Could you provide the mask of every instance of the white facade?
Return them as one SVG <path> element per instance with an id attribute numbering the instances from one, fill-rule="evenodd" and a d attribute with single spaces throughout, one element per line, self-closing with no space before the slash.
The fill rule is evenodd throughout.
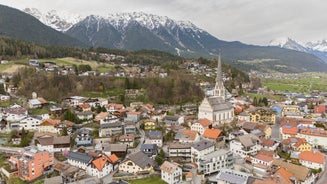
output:
<path id="1" fill-rule="evenodd" d="M 197 122 L 191 125 L 191 130 L 192 130 L 196 131 L 200 133 L 200 135 L 204 135 L 203 134 L 206 128 L 201 125 L 201 124 Z"/>
<path id="2" fill-rule="evenodd" d="M 234 109 L 232 108 L 228 108 L 224 110 L 214 110 L 212 106 L 210 104 L 208 98 L 205 98 L 199 107 L 198 119 L 205 119 L 205 118 L 213 122 L 214 125 L 218 124 L 227 123 L 231 122 L 234 118 Z M 225 103 L 224 101 L 223 103 Z"/>
<path id="3" fill-rule="evenodd" d="M 204 175 L 210 174 L 218 172 L 222 169 L 225 168 L 232 169 L 233 167 L 233 155 L 231 151 L 222 149 L 221 150 L 217 150 L 213 152 L 206 155 L 200 159 L 198 170 L 200 172 L 202 171 Z"/>
<path id="4" fill-rule="evenodd" d="M 177 184 L 182 182 L 182 169 L 179 167 L 175 165 L 176 166 L 172 166 L 169 168 L 167 170 L 162 168 L 161 171 L 161 179 L 169 184 Z M 163 165 L 167 165 L 167 163 L 166 161 Z M 173 165 L 173 163 L 169 163 L 168 161 L 169 164 L 168 165 Z"/>
<path id="5" fill-rule="evenodd" d="M 21 120 L 19 124 L 21 130 L 23 127 L 26 130 L 38 130 L 38 128 L 41 122 L 41 120 L 36 118 L 30 117 L 26 117 L 26 118 Z"/>
<path id="6" fill-rule="evenodd" d="M 255 144 L 252 146 L 247 148 L 243 146 L 241 142 L 237 140 L 232 140 L 230 143 L 230 149 L 233 153 L 242 157 L 243 158 L 247 157 L 249 155 L 254 155 L 258 153 L 258 151 L 262 149 L 262 145 L 260 144 Z"/>
<path id="7" fill-rule="evenodd" d="M 152 139 L 149 138 L 145 139 L 145 144 L 155 144 L 159 147 L 162 147 L 163 146 L 163 142 L 162 139 Z"/>
<path id="8" fill-rule="evenodd" d="M 206 155 L 213 152 L 215 149 L 214 145 L 211 146 L 207 148 L 202 150 L 199 150 L 195 149 L 192 145 L 191 150 L 191 157 L 192 161 L 196 162 L 198 164 L 200 159 L 201 159 L 205 158 L 205 154 Z"/>
<path id="9" fill-rule="evenodd" d="M 151 172 L 153 171 L 153 167 L 151 166 L 147 166 L 144 168 L 142 168 L 130 160 L 129 160 L 125 162 L 124 162 L 119 165 L 119 171 L 130 173 L 137 174 L 138 172 L 147 171 Z"/>
<path id="10" fill-rule="evenodd" d="M 68 159 L 68 163 L 73 166 L 80 168 L 84 170 L 86 170 L 87 167 L 89 163 L 80 162 L 72 159 Z"/>
<path id="11" fill-rule="evenodd" d="M 86 172 L 88 175 L 95 176 L 99 178 L 103 178 L 103 177 L 108 175 L 109 174 L 113 171 L 112 168 L 113 168 L 112 164 L 111 164 L 107 162 L 104 167 L 103 167 L 101 171 L 100 171 L 95 167 L 91 165 L 93 164 L 91 164 L 86 168 Z"/>

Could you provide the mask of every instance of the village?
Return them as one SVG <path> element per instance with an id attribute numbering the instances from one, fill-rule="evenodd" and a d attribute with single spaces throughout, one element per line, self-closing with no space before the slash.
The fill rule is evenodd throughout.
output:
<path id="1" fill-rule="evenodd" d="M 215 78 L 215 84 L 201 83 L 206 95 L 200 104 L 189 103 L 184 105 L 157 105 L 135 101 L 128 104 L 116 103 L 113 99 L 73 96 L 63 99 L 61 103 L 54 104 L 41 97 L 34 91 L 26 105 L 10 104 L 0 110 L 1 144 L 0 148 L 2 160 L 0 172 L 3 181 L 10 181 L 14 183 L 25 182 L 33 183 L 39 180 L 47 184 L 56 183 L 99 183 L 121 184 L 136 180 L 148 179 L 153 183 L 163 182 L 171 184 L 184 183 L 236 183 L 240 184 L 285 183 L 327 183 L 326 168 L 327 138 L 326 115 L 327 109 L 325 92 L 306 94 L 286 92 L 279 94 L 287 100 L 279 101 L 265 98 L 255 99 L 240 95 L 236 91 L 227 92 L 224 86 L 226 78 L 222 71 L 220 57 L 217 68 L 211 69 L 197 63 L 189 63 L 185 68 L 195 74 L 202 73 Z M 150 73 L 162 77 L 167 77 L 167 72 L 159 70 L 146 73 L 149 69 L 138 66 L 134 73 L 118 70 L 114 73 L 104 73 L 98 74 L 116 77 L 149 77 Z M 1 95 L 1 102 L 6 102 L 15 97 L 15 86 L 4 86 L 7 93 Z M 125 94 L 131 98 L 142 95 L 143 91 L 130 89 Z M 46 113 L 34 115 L 28 112 L 46 107 L 50 110 Z M 50 62 L 45 65 L 44 70 L 52 73 L 56 65 Z M 250 91 L 259 94 L 271 93 L 264 88 Z M 74 69 L 61 69 L 57 73 L 65 75 Z M 36 60 L 30 60 L 29 65 L 38 67 L 40 63 Z M 91 71 L 86 71 L 79 76 L 96 75 Z M 250 84 L 243 84 L 242 88 L 246 89 Z"/>

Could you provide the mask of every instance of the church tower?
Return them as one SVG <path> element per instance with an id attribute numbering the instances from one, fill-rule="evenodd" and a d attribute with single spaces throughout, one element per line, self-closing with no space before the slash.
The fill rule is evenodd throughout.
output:
<path id="1" fill-rule="evenodd" d="M 225 99 L 225 89 L 223 83 L 222 69 L 221 64 L 221 58 L 220 51 L 218 57 L 218 62 L 217 73 L 215 86 L 214 91 L 214 96 L 217 97 L 221 97 L 224 101 Z"/>

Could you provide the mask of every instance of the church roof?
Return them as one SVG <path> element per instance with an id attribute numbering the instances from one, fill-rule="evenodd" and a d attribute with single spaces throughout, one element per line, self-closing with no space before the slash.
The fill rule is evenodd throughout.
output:
<path id="1" fill-rule="evenodd" d="M 233 108 L 232 104 L 228 102 L 225 101 L 222 97 L 212 96 L 213 97 L 208 97 L 207 99 L 209 103 L 213 110 L 213 111 L 228 110 Z"/>

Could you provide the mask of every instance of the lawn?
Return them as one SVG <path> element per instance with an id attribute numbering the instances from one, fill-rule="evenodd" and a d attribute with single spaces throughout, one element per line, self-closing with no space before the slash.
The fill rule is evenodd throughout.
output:
<path id="1" fill-rule="evenodd" d="M 146 178 L 133 180 L 129 180 L 127 181 L 131 184 L 165 184 L 167 183 L 160 179 L 162 178 L 159 177 L 150 177 L 152 178 Z"/>
<path id="2" fill-rule="evenodd" d="M 327 91 L 327 74 L 319 73 L 313 74 L 315 73 L 305 73 L 299 77 L 295 79 L 279 78 L 281 79 L 262 79 L 262 85 L 267 87 L 272 90 L 280 91 L 299 92 L 304 92 L 308 93 L 312 91 L 312 90 Z"/>

